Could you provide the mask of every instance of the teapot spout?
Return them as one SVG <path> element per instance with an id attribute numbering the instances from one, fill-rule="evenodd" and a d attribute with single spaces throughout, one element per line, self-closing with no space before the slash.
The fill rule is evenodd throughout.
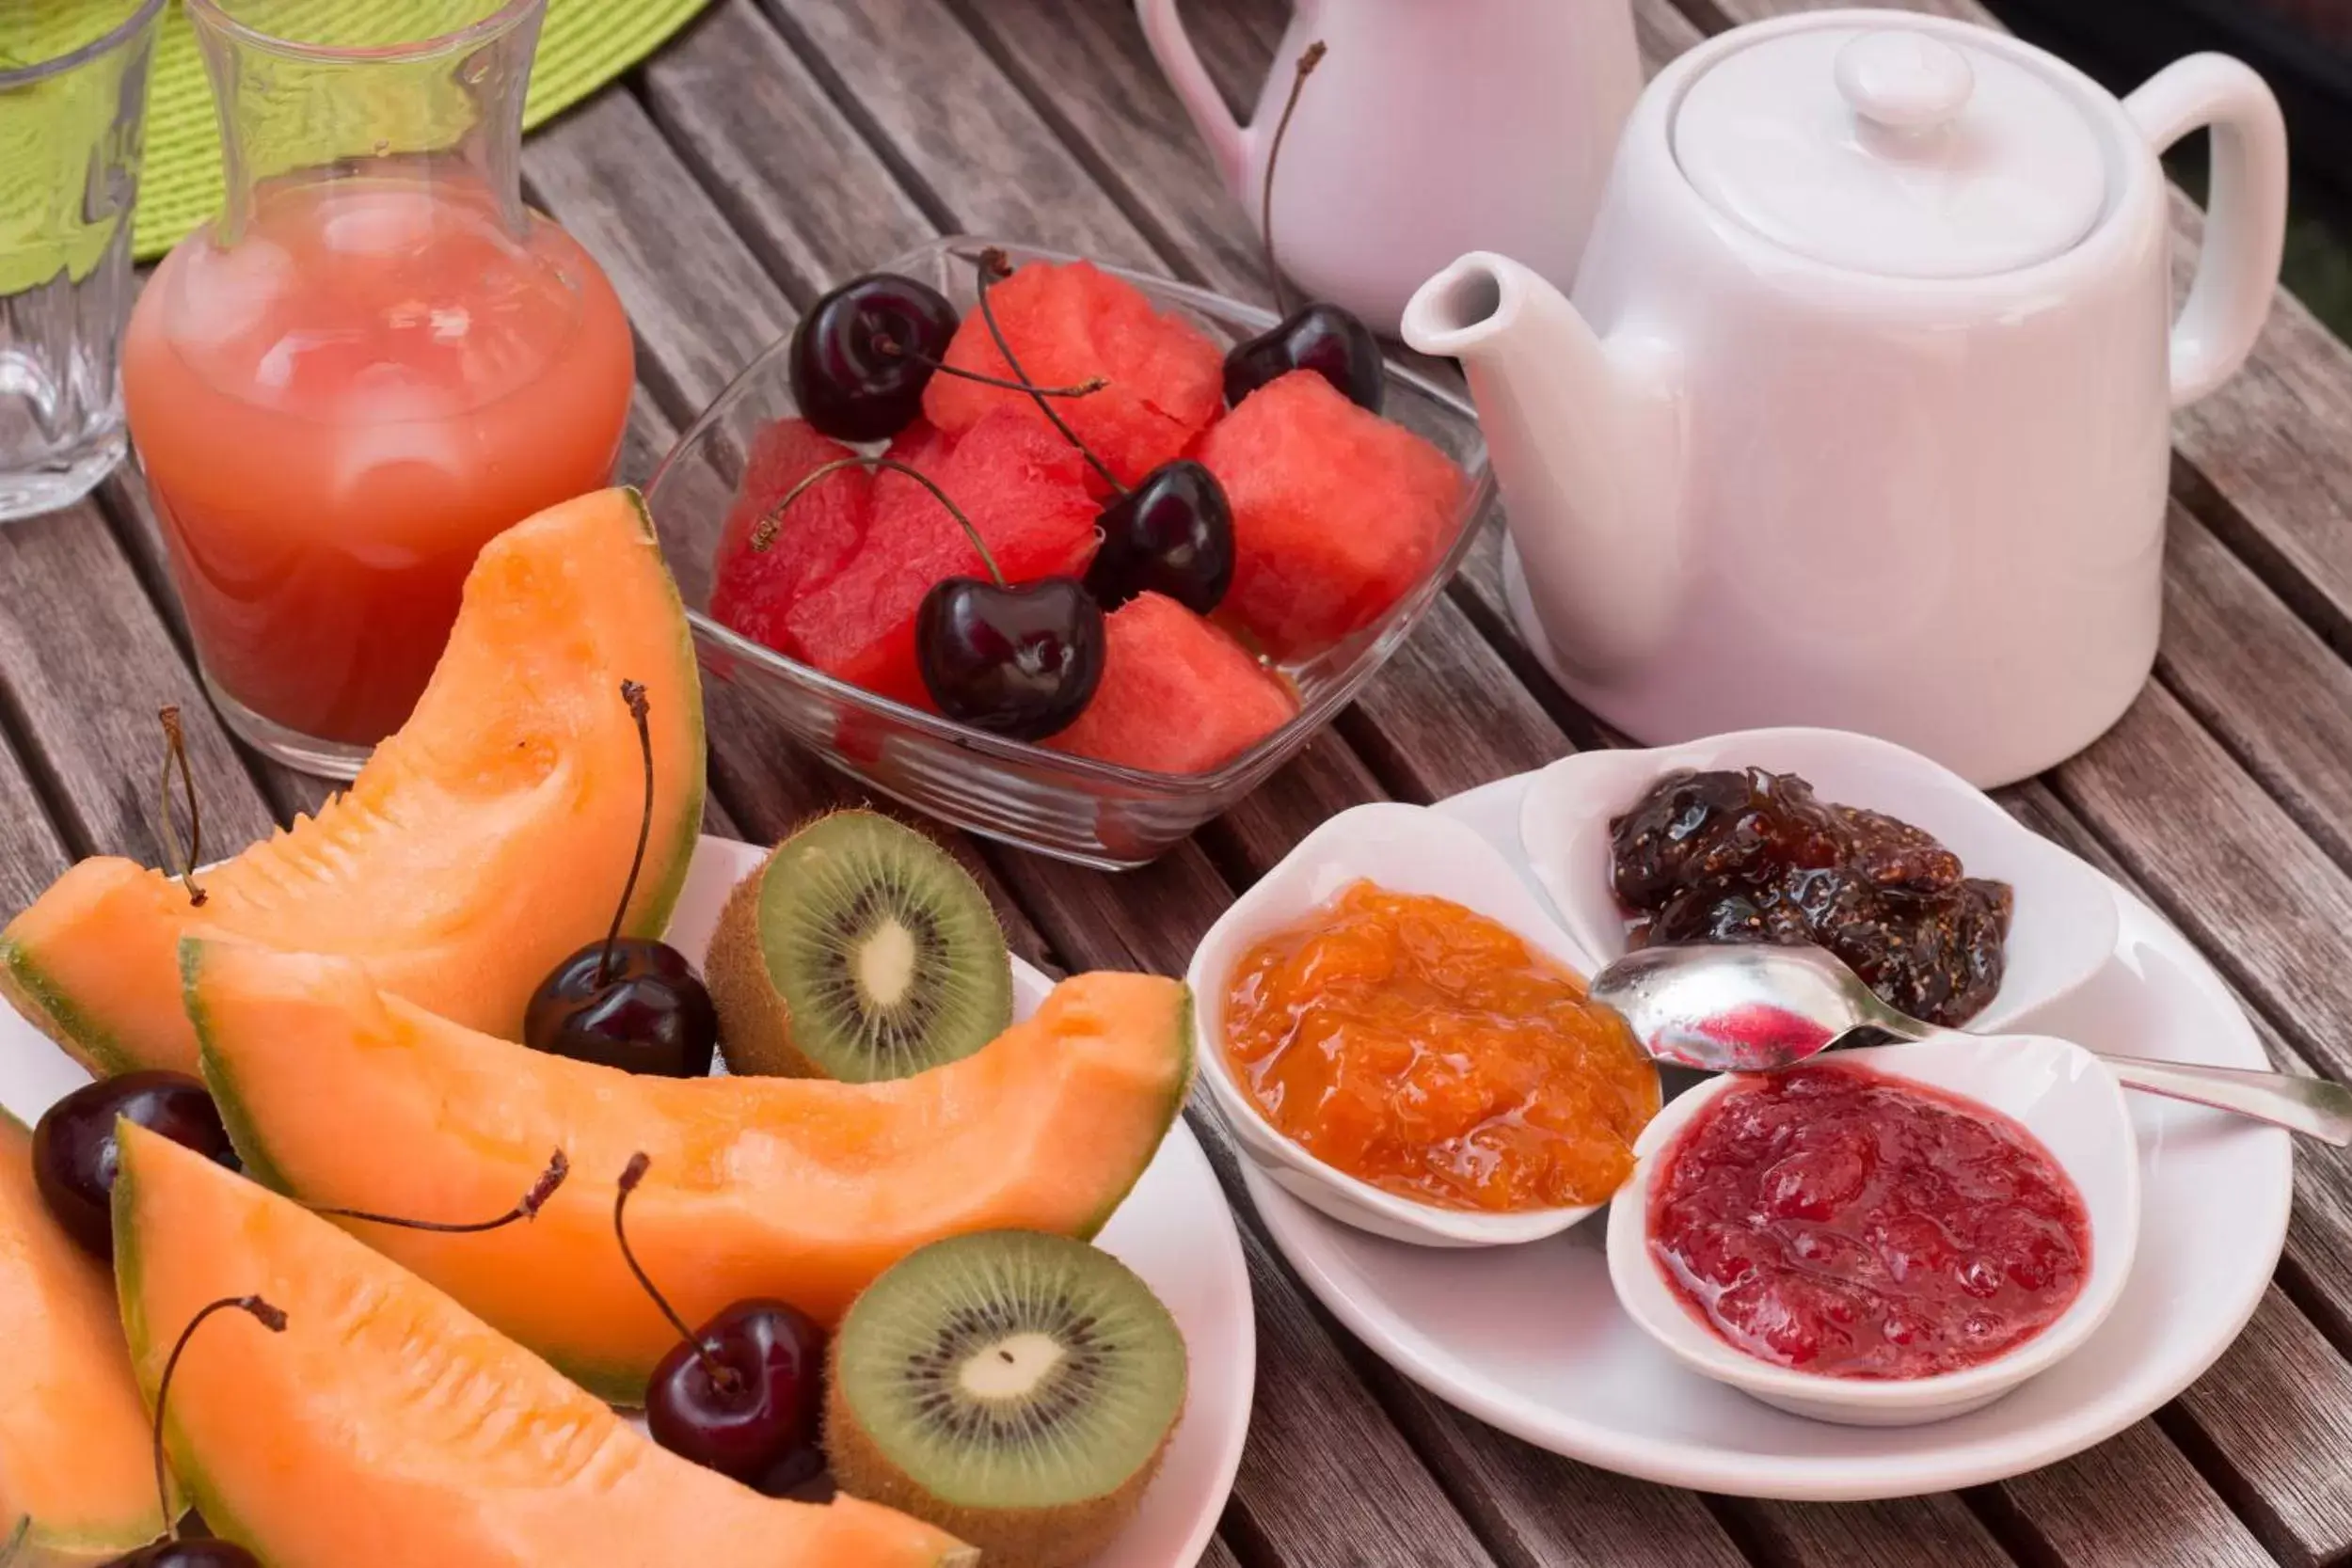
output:
<path id="1" fill-rule="evenodd" d="M 1571 302 L 1533 270 L 1495 253 L 1471 251 L 1421 285 L 1404 313 L 1400 334 L 1412 349 L 1461 360 L 1478 412 L 1534 609 L 1564 673 L 1603 681 L 1613 668 L 1649 653 L 1668 633 L 1681 591 L 1676 513 L 1679 460 L 1671 354 L 1654 341 L 1629 336 L 1601 340 Z"/>

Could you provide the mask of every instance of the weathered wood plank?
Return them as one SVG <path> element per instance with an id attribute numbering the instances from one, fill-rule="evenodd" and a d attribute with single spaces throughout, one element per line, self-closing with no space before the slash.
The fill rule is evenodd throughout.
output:
<path id="1" fill-rule="evenodd" d="M 1190 120 L 1143 48 L 1131 6 L 1046 6 L 1023 0 L 958 0 L 957 12 L 1041 113 L 1056 119 L 1067 138 L 1089 150 L 1098 163 L 1116 171 L 1129 206 L 1162 237 L 1161 249 L 1178 248 L 1202 281 L 1241 297 L 1266 301 L 1268 284 L 1258 242 L 1241 205 L 1210 172 Z M 1251 99 L 1273 44 L 1248 33 L 1268 8 L 1241 0 L 1207 0 L 1185 7 L 1211 72 L 1228 81 L 1247 55 Z"/>
<path id="2" fill-rule="evenodd" d="M 869 118 L 908 176 L 919 182 L 929 208 L 956 228 L 1132 264 L 1151 265 L 1152 248 L 1134 224 L 1102 198 L 1088 170 L 937 0 L 873 0 L 852 7 L 831 0 L 768 0 L 766 8 L 818 72 L 837 82 L 859 114 Z M 867 265 L 888 252 L 869 250 Z"/>
<path id="3" fill-rule="evenodd" d="M 2342 1456 L 2352 1453 L 2352 1370 L 2275 1287 L 2266 1296 L 2241 1338 L 2181 1400 L 2186 1419 L 2164 1422 L 2173 1436 L 2210 1474 L 2219 1473 L 2222 1492 L 2268 1546 L 2289 1560 L 2306 1563 L 2330 1560 L 2352 1540 L 2352 1486 L 2346 1486 Z"/>
<path id="4" fill-rule="evenodd" d="M 39 895 L 73 858 L 49 814 L 12 740 L 0 739 L 0 921 L 11 917 Z M 14 706 L 0 693 L 0 712 Z M 8 722 L 15 723 L 15 715 L 10 711 Z"/>
<path id="5" fill-rule="evenodd" d="M 1426 802 L 1541 767 L 1572 750 L 1561 729 L 1449 595 L 1442 598 L 1378 675 L 1364 688 L 1339 725 L 1353 746 L 1389 788 L 1403 798 Z"/>
<path id="6" fill-rule="evenodd" d="M 711 399 L 753 356 L 789 328 L 793 314 L 780 289 L 756 262 L 633 96 L 608 91 L 560 119 L 526 144 L 523 166 L 535 198 L 598 259 L 628 313 L 640 349 L 638 377 L 656 389 L 672 420 L 683 420 Z"/>
<path id="7" fill-rule="evenodd" d="M 646 103 L 680 154 L 699 170 L 737 232 L 805 305 L 826 284 L 933 237 L 933 225 L 879 156 L 825 96 L 822 86 L 749 0 L 724 0 L 651 61 L 644 71 Z"/>
<path id="8" fill-rule="evenodd" d="M 2011 1540 L 2026 1544 L 2029 1562 L 2037 1551 L 2074 1568 L 2265 1568 L 2274 1560 L 2151 1420 L 2143 1422 L 2070 1460 L 2021 1477 L 1980 1496 L 1989 1514 Z"/>
<path id="9" fill-rule="evenodd" d="M 2184 705 L 2341 864 L 2352 867 L 2352 669 L 2284 606 L 2265 584 L 2195 516 L 2176 503 L 2171 510 L 2167 546 L 2166 626 L 2157 671 Z"/>
<path id="10" fill-rule="evenodd" d="M 2342 1074 L 2352 1061 L 2344 1025 L 2352 1014 L 2352 882 L 2233 762 L 2164 686 L 2152 684 L 2111 732 L 2052 775 L 2058 791 L 2098 830 L 2160 908 L 2192 936 L 2214 962 L 2252 998 L 2309 1057 Z"/>
<path id="11" fill-rule="evenodd" d="M 1628 1480 L 1555 1455 L 1486 1427 L 1382 1366 L 1372 1372 L 1390 1411 L 1448 1485 L 1457 1507 L 1470 1519 L 1500 1562 L 1517 1568 L 1733 1568 L 1747 1560 L 1696 1494 Z"/>
<path id="12" fill-rule="evenodd" d="M 2340 1352 L 2352 1348 L 2352 1255 L 2341 1239 L 2352 1233 L 2352 1159 L 2346 1152 L 2306 1141 L 2296 1151 L 2294 1205 L 2280 1279 L 2293 1287 L 2294 1306 L 2274 1289 L 2260 1312 L 2274 1319 L 2276 1332 L 2245 1335 L 2177 1403 L 2159 1414 L 2159 1421 L 2263 1537 L 2293 1561 L 2333 1561 L 2352 1551 L 2352 1530 L 2339 1515 L 2346 1500 L 2329 1456 L 2342 1451 L 2347 1401 L 2326 1391 L 2315 1402 L 2297 1393 L 2273 1401 L 2237 1401 L 2231 1390 L 2241 1383 L 2261 1388 L 2335 1391 L 2348 1375 Z M 2027 826 L 2061 843 L 2144 898 L 2147 890 L 2046 784 L 2037 781 L 2002 792 L 2002 802 Z M 2248 1011 L 2273 1062 L 2283 1070 L 2308 1073 L 2313 1069 L 2259 1012 Z M 2230 1411 L 2258 1412 L 2260 1418 L 2216 1423 L 2207 1402 L 2218 1400 Z"/>
<path id="13" fill-rule="evenodd" d="M 1729 1505 L 1750 1527 L 1767 1561 L 1833 1568 L 2001 1568 L 2010 1560 L 1958 1495 L 1943 1495 L 1864 1504 L 1800 1504 L 1737 1502 Z"/>
<path id="14" fill-rule="evenodd" d="M 0 619 L 0 670 L 21 744 L 36 749 L 26 762 L 64 817 L 55 825 L 74 851 L 119 853 L 157 865 L 164 854 L 153 818 L 164 750 L 155 709 L 166 703 L 181 706 L 189 757 L 206 820 L 207 853 L 229 851 L 268 832 L 273 816 L 103 517 L 89 501 L 0 530 L 0 600 L 13 609 Z"/>

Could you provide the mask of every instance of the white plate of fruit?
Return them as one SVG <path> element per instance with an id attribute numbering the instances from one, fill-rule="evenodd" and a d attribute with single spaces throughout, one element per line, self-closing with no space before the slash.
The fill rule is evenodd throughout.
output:
<path id="1" fill-rule="evenodd" d="M 217 1534 L 141 1562 L 305 1568 L 335 1562 L 941 1565 L 989 1560 L 1188 1568 L 1207 1544 L 1237 1468 L 1254 1379 L 1254 1333 L 1242 1251 L 1214 1174 L 1179 1117 L 1193 1069 L 1183 987 L 1143 974 L 1050 979 L 1009 957 L 982 893 L 948 855 L 908 827 L 855 811 L 810 823 L 773 852 L 701 836 L 704 736 L 691 638 L 638 498 L 611 490 L 541 513 L 485 548 L 448 651 L 414 718 L 320 816 L 197 871 L 86 860 L 0 933 L 0 1560 L 106 1563 L 159 1539 L 188 1506 Z M 157 1497 L 151 1421 L 173 1479 Z"/>

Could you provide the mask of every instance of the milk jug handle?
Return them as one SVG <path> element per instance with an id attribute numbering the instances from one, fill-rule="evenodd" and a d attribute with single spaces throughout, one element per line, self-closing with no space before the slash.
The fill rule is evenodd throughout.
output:
<path id="1" fill-rule="evenodd" d="M 2194 281 L 2171 333 L 2169 355 L 2171 404 L 2181 408 L 2211 392 L 2238 369 L 2251 348 L 2271 306 L 2282 247 L 2287 197 L 2287 139 L 2279 105 L 2264 80 L 2248 66 L 2224 55 L 2201 54 L 2182 59 L 2154 75 L 2123 101 L 2125 109 L 2158 152 L 2202 125 L 2212 127 L 2211 175 L 2204 233 Z"/>
<path id="2" fill-rule="evenodd" d="M 1249 133 L 1235 119 L 1201 60 L 1182 22 L 1177 0 L 1136 0 L 1136 10 L 1152 53 L 1207 144 L 1227 188 L 1239 192 L 1244 180 L 1249 150 Z"/>

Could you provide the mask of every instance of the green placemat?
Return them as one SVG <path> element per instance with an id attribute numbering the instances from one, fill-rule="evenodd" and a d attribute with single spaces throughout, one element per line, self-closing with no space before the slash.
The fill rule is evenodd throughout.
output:
<path id="1" fill-rule="evenodd" d="M 140 260 L 153 259 L 217 210 L 222 195 L 221 149 L 213 101 L 189 21 L 175 3 L 162 20 L 152 71 L 135 243 Z M 549 0 L 528 93 L 525 126 L 535 126 L 587 96 L 644 57 L 702 8 L 705 0 Z M 120 0 L 0 0 L 0 64 L 52 56 L 103 33 L 126 13 Z M 453 0 L 315 0 L 311 12 L 362 17 L 368 32 L 426 38 L 443 29 Z M 419 26 L 400 27 L 401 13 L 411 13 Z M 476 3 L 461 8 L 471 16 L 484 8 Z"/>

